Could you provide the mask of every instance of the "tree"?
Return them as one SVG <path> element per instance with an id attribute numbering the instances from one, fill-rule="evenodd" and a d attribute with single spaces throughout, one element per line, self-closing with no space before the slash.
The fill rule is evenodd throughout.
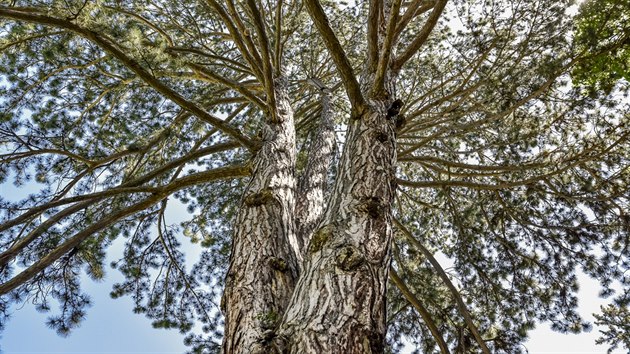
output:
<path id="1" fill-rule="evenodd" d="M 575 68 L 573 72 L 574 81 L 586 87 L 592 95 L 599 92 L 610 93 L 618 80 L 622 78 L 627 82 L 630 78 L 630 53 L 628 49 L 630 43 L 627 34 L 629 29 L 626 24 L 630 19 L 630 4 L 626 1 L 608 0 L 604 1 L 589 1 L 584 3 L 576 20 L 576 43 L 580 49 L 591 53 L 589 58 L 580 62 Z"/>
<path id="2" fill-rule="evenodd" d="M 426 353 L 519 353 L 527 332 L 539 321 L 551 321 L 556 330 L 578 332 L 589 328 L 576 311 L 577 270 L 601 281 L 603 295 L 613 295 L 616 284 L 623 290 L 597 320 L 610 327 L 601 341 L 630 347 L 622 328 L 628 324 L 629 144 L 627 82 L 616 75 L 609 90 L 592 96 L 569 84 L 572 72 L 577 83 L 590 61 L 627 47 L 629 32 L 623 27 L 598 46 L 573 41 L 574 28 L 585 28 L 568 13 L 570 1 L 371 0 L 358 2 L 261 0 L 135 1 L 15 0 L 0 6 L 3 89 L 0 176 L 19 186 L 36 182 L 40 190 L 17 202 L 3 197 L 0 218 L 0 308 L 5 322 L 11 302 L 31 301 L 46 312 L 55 298 L 61 307 L 48 324 L 65 335 L 83 319 L 90 298 L 81 292 L 79 278 L 83 272 L 98 280 L 105 276 L 104 254 L 117 238 L 125 239 L 124 254 L 113 264 L 127 279 L 113 288 L 112 297 L 131 295 L 138 311 L 153 319 L 154 325 L 190 333 L 186 340 L 193 352 L 258 353 L 378 353 L 399 351 L 405 338 Z M 169 224 L 164 212 L 176 200 L 187 205 L 191 220 L 177 225 Z M 184 255 L 183 236 L 205 249 L 195 264 Z"/>

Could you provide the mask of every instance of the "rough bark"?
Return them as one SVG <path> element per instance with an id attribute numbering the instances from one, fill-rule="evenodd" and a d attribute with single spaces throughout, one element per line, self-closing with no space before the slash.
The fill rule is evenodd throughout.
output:
<path id="1" fill-rule="evenodd" d="M 385 319 L 385 298 L 392 232 L 391 207 L 394 195 L 394 169 L 396 158 L 393 123 L 387 118 L 388 101 L 370 102 L 369 112 L 351 122 L 335 184 L 324 218 L 317 228 L 307 249 L 307 260 L 284 318 L 278 341 L 286 353 L 383 353 L 386 330 Z"/>
<path id="2" fill-rule="evenodd" d="M 252 177 L 243 195 L 240 212 L 235 220 L 232 251 L 222 303 L 222 308 L 225 314 L 225 334 L 222 348 L 224 353 L 270 353 L 269 345 L 292 293 L 297 276 L 297 264 L 296 255 L 299 251 L 294 231 L 295 153 L 295 135 L 293 115 L 282 79 L 276 82 L 276 118 L 267 120 L 262 129 L 262 147 L 252 159 Z"/>
<path id="3" fill-rule="evenodd" d="M 303 255 L 314 230 L 324 213 L 325 203 L 325 193 L 327 189 L 329 168 L 333 158 L 335 141 L 334 122 L 331 106 L 332 92 L 320 83 L 314 82 L 321 91 L 321 111 L 319 127 L 311 142 L 306 165 L 299 179 L 296 197 L 296 234 Z"/>
<path id="4" fill-rule="evenodd" d="M 351 354 L 356 353 L 383 353 L 386 333 L 386 289 L 390 258 L 390 248 L 393 230 L 391 213 L 395 190 L 396 145 L 395 140 L 395 119 L 400 107 L 392 114 L 390 107 L 395 97 L 395 74 L 392 70 L 395 26 L 400 1 L 382 3 L 382 29 L 377 32 L 378 46 L 389 54 L 380 58 L 375 70 L 367 66 L 360 85 L 318 1 L 308 0 L 305 4 L 328 49 L 343 80 L 352 108 L 344 147 L 332 192 L 328 199 L 325 213 L 313 231 L 309 231 L 320 217 L 314 205 L 323 205 L 323 195 L 308 195 L 303 199 L 307 206 L 299 206 L 296 211 L 299 216 L 299 234 L 303 244 L 305 261 L 285 312 L 276 331 L 263 339 L 272 342 L 266 352 Z M 257 351 L 250 340 L 223 349 L 227 352 Z M 316 170 L 305 171 L 314 182 L 326 180 L 321 160 Z M 249 248 L 234 249 L 233 257 L 245 256 L 245 252 L 264 252 L 265 248 L 247 244 Z M 260 271 L 240 268 L 232 277 L 260 277 Z M 243 337 L 260 337 L 260 333 L 243 331 Z M 266 309 L 258 301 L 251 313 Z M 233 317 L 228 319 L 228 325 L 233 326 L 233 321 L 243 320 Z M 240 316 L 246 319 L 247 313 L 241 309 Z M 277 295 L 283 301 L 288 292 Z M 281 249 L 282 244 L 270 245 Z M 260 329 L 250 326 L 254 332 Z M 242 305 L 248 303 L 240 299 Z"/>

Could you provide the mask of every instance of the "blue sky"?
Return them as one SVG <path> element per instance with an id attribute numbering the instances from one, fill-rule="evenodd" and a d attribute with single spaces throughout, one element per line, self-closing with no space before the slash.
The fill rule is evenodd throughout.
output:
<path id="1" fill-rule="evenodd" d="M 0 341 L 0 349 L 3 354 L 50 353 L 156 353 L 182 353 L 187 349 L 183 344 L 183 336 L 176 331 L 153 329 L 149 320 L 140 315 L 132 314 L 132 301 L 128 298 L 112 300 L 109 296 L 111 282 L 96 283 L 88 281 L 84 283 L 93 300 L 93 305 L 88 311 L 87 318 L 80 327 L 76 329 L 67 337 L 61 337 L 45 325 L 47 314 L 38 313 L 32 306 L 25 306 L 17 311 L 14 306 L 13 318 L 9 321 Z"/>
<path id="2" fill-rule="evenodd" d="M 59 337 L 55 331 L 47 327 L 45 323 L 48 316 L 55 313 L 56 304 L 51 301 L 51 313 L 39 313 L 30 303 L 11 307 L 12 317 L 8 322 L 4 331 L 0 333 L 0 354 L 20 354 L 33 353 L 44 354 L 61 353 L 66 354 L 77 353 L 114 353 L 118 354 L 129 353 L 183 353 L 188 349 L 183 343 L 184 336 L 175 330 L 154 329 L 151 325 L 151 321 L 142 316 L 133 313 L 133 303 L 130 297 L 111 299 L 109 295 L 113 284 L 123 280 L 123 276 L 116 270 L 109 268 L 111 261 L 118 257 L 123 246 L 124 239 L 120 238 L 109 249 L 105 280 L 97 283 L 84 275 L 81 288 L 91 297 L 92 307 L 88 308 L 86 319 L 67 337 Z M 0 185 L 0 194 L 4 199 L 17 200 L 38 189 L 37 183 L 31 181 L 18 188 L 8 182 Z M 181 204 L 171 203 L 174 207 L 167 209 L 167 218 L 172 222 L 178 222 L 187 217 L 186 209 Z M 12 181 L 11 176 L 6 180 Z"/>

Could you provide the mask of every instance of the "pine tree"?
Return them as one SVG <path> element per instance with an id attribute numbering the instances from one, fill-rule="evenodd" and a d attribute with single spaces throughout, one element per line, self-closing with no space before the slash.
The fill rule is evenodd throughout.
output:
<path id="1" fill-rule="evenodd" d="M 625 1 L 588 0 L 577 17 L 571 14 L 572 1 L 376 0 L 343 2 L 311 0 L 158 0 L 154 1 L 14 0 L 0 4 L 0 98 L 0 181 L 35 192 L 24 198 L 1 197 L 0 206 L 0 327 L 6 322 L 10 304 L 27 300 L 49 312 L 52 298 L 61 305 L 48 324 L 65 335 L 84 319 L 90 299 L 80 288 L 81 273 L 102 280 L 106 272 L 105 257 L 116 241 L 125 245 L 111 266 L 126 277 L 112 289 L 112 297 L 132 296 L 137 311 L 152 319 L 155 327 L 175 328 L 185 333 L 192 352 L 257 353 L 394 353 L 410 342 L 424 353 L 520 353 L 528 331 L 541 321 L 550 321 L 557 331 L 578 333 L 590 327 L 577 312 L 578 271 L 600 280 L 603 295 L 616 297 L 596 318 L 608 327 L 600 341 L 630 348 L 628 336 L 630 213 L 630 105 L 627 99 L 629 30 Z M 173 225 L 166 212 L 181 202 L 188 208 L 189 220 Z M 185 256 L 190 242 L 203 250 L 198 260 Z M 598 5 L 613 9 L 609 18 L 596 10 Z"/>

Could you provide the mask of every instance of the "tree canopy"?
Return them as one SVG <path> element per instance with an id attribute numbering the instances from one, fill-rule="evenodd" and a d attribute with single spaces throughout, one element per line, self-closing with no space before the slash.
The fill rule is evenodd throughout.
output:
<path id="1" fill-rule="evenodd" d="M 386 308 L 387 352 L 397 352 L 408 342 L 424 353 L 520 352 L 528 331 L 541 321 L 550 321 L 555 330 L 575 333 L 591 328 L 576 311 L 579 271 L 601 282 L 601 294 L 614 299 L 596 318 L 605 329 L 600 342 L 630 349 L 630 203 L 629 3 L 623 0 L 586 0 L 574 16 L 572 1 L 380 0 L 361 1 L 295 0 L 132 0 L 12 0 L 0 4 L 0 181 L 31 194 L 17 199 L 4 194 L 0 200 L 0 328 L 7 320 L 11 303 L 32 302 L 42 311 L 51 311 L 48 324 L 65 335 L 83 320 L 91 299 L 81 289 L 81 274 L 102 280 L 111 266 L 126 278 L 112 289 L 112 297 L 132 296 L 138 312 L 152 319 L 155 327 L 174 328 L 188 334 L 186 341 L 196 353 L 219 350 L 224 328 L 221 300 L 239 216 L 245 206 L 267 204 L 265 191 L 249 195 L 250 178 L 264 169 L 255 158 L 266 151 L 275 122 L 286 122 L 295 132 L 294 165 L 286 168 L 301 183 L 316 173 L 324 174 L 322 195 L 298 194 L 298 199 L 344 204 L 335 198 L 335 181 L 363 178 L 360 168 L 342 169 L 354 125 L 376 102 L 387 101 L 386 116 L 395 131 L 395 174 L 391 207 L 368 200 L 362 208 L 373 219 L 385 211 L 393 220 Z M 328 243 L 327 226 L 297 215 L 298 229 L 312 236 L 301 245 L 307 258 Z M 173 225 L 165 216 L 166 209 L 184 203 L 190 219 Z M 316 171 L 309 161 L 313 151 L 326 151 L 332 162 Z M 273 327 L 285 314 L 270 312 L 256 314 L 258 320 Z M 356 265 L 350 247 L 339 264 L 348 273 Z M 116 241 L 125 246 L 110 266 L 104 261 Z M 372 144 L 387 144 L 389 133 L 374 134 Z M 268 260 L 275 270 L 287 268 L 284 258 Z M 186 257 L 192 246 L 202 250 L 198 259 Z M 322 144 L 324 134 L 335 141 L 335 147 Z M 282 120 L 289 110 L 294 113 L 291 121 Z M 297 265 L 295 277 L 308 271 Z"/>
<path id="2" fill-rule="evenodd" d="M 577 65 L 572 74 L 575 82 L 590 89 L 591 95 L 599 92 L 610 93 L 618 80 L 623 78 L 626 82 L 630 80 L 630 54 L 628 50 L 629 43 L 627 34 L 628 30 L 626 23 L 630 20 L 628 1 L 613 1 L 588 1 L 584 3 L 579 14 L 576 19 L 575 43 L 579 49 L 591 53 L 590 57 Z"/>

